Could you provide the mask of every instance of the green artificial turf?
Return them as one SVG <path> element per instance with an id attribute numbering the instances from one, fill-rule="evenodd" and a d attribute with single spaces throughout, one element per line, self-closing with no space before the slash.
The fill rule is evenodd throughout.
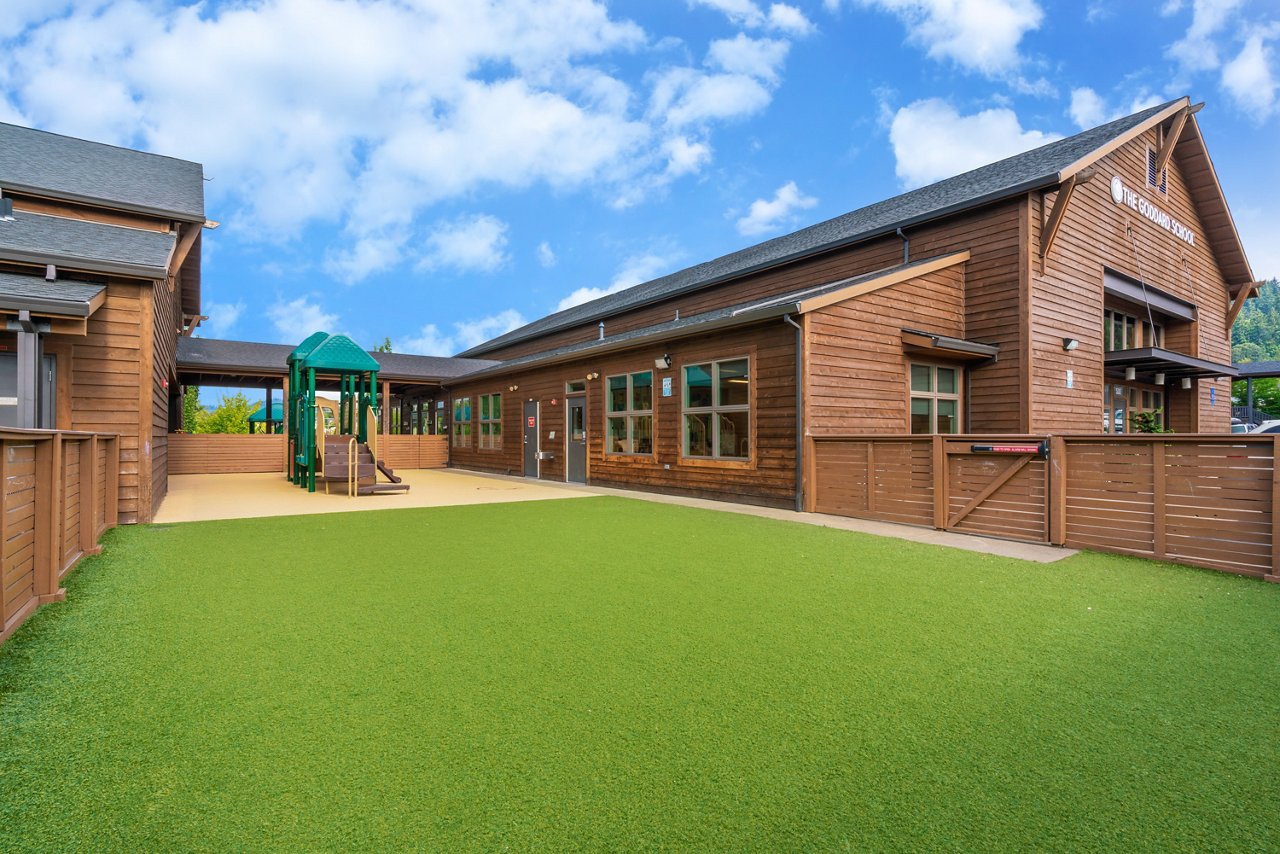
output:
<path id="1" fill-rule="evenodd" d="M 721 512 L 602 498 L 126 528 L 108 534 L 104 555 L 84 561 L 69 580 L 67 602 L 45 608 L 0 649 L 0 836 L 5 850 L 628 849 L 1277 850 L 1280 846 L 1280 585 L 1100 554 L 1040 565 Z"/>

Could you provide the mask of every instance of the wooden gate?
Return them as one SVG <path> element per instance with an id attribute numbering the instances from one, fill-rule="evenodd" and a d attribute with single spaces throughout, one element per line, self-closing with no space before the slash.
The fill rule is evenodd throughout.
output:
<path id="1" fill-rule="evenodd" d="M 940 489 L 935 486 L 935 494 L 945 498 L 937 504 L 935 527 L 946 530 L 1036 542 L 1049 542 L 1049 468 L 1045 459 L 1046 446 L 1038 440 L 1020 441 L 1015 439 L 998 442 L 942 441 L 944 479 Z"/>

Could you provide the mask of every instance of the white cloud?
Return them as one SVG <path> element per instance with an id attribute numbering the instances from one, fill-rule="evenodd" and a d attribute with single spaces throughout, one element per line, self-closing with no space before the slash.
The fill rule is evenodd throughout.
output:
<path id="1" fill-rule="evenodd" d="M 741 234 L 749 236 L 758 235 L 777 230 L 787 224 L 797 211 L 814 207 L 819 202 L 816 198 L 803 194 L 795 182 L 791 181 L 778 188 L 772 199 L 757 199 L 751 203 L 748 214 L 737 220 L 737 228 Z"/>
<path id="2" fill-rule="evenodd" d="M 1243 0 L 1194 0 L 1191 24 L 1183 37 L 1169 46 L 1166 53 L 1189 71 L 1217 70 L 1221 63 L 1216 37 L 1222 32 L 1233 15 L 1241 7 Z M 1182 3 L 1168 3 L 1162 11 L 1167 16 L 1181 11 Z"/>
<path id="3" fill-rule="evenodd" d="M 288 243 L 313 224 L 337 228 L 340 236 L 323 261 L 327 272 L 351 282 L 406 262 L 433 206 L 489 188 L 520 189 L 540 184 L 556 190 L 586 191 L 632 203 L 710 162 L 712 126 L 765 109 L 779 80 L 786 42 L 741 38 L 711 48 L 704 67 L 671 67 L 658 50 L 635 55 L 653 41 L 636 23 L 613 16 L 603 0 L 490 0 L 486 3 L 391 0 L 270 0 L 161 6 L 148 0 L 3 1 L 0 5 L 0 116 L 64 133 L 181 156 L 205 163 L 209 210 L 241 239 Z M 804 14 L 783 2 L 764 8 L 748 1 L 736 5 L 763 30 L 797 36 L 806 30 Z"/>
<path id="4" fill-rule="evenodd" d="M 1280 237 L 1277 233 L 1273 212 L 1267 209 L 1245 205 L 1234 211 L 1236 224 L 1256 280 L 1267 280 L 1280 278 Z"/>
<path id="5" fill-rule="evenodd" d="M 1168 99 L 1141 87 L 1126 100 L 1115 104 L 1108 103 L 1107 99 L 1088 86 L 1071 90 L 1071 101 L 1068 113 L 1074 123 L 1081 129 L 1087 129 L 1140 111 L 1163 102 Z"/>
<path id="6" fill-rule="evenodd" d="M 202 322 L 199 328 L 201 335 L 209 338 L 220 339 L 229 337 L 243 313 L 245 306 L 244 302 L 228 303 L 209 302 L 205 301 L 202 307 L 207 319 Z"/>
<path id="7" fill-rule="evenodd" d="M 418 269 L 430 270 L 447 268 L 460 272 L 494 272 L 508 261 L 506 251 L 508 226 L 496 217 L 481 214 L 438 223 L 426 238 L 427 250 L 418 263 Z"/>
<path id="8" fill-rule="evenodd" d="M 481 318 L 453 323 L 453 333 L 443 333 L 436 324 L 427 324 L 414 336 L 396 343 L 396 351 L 420 355 L 450 356 L 524 325 L 526 321 L 514 308 Z"/>
<path id="9" fill-rule="evenodd" d="M 713 41 L 708 52 L 707 63 L 731 74 L 747 75 L 776 85 L 779 79 L 779 72 L 790 47 L 789 42 L 782 40 L 750 38 L 740 33 L 732 39 L 724 39 Z"/>
<path id="10" fill-rule="evenodd" d="M 1243 48 L 1238 55 L 1222 68 L 1222 86 L 1241 107 L 1253 111 L 1264 119 L 1270 116 L 1277 104 L 1277 84 L 1274 57 L 1262 34 L 1256 32 L 1247 39 Z"/>
<path id="11" fill-rule="evenodd" d="M 1106 106 L 1102 97 L 1091 88 L 1086 87 L 1072 89 L 1069 114 L 1073 122 L 1081 129 L 1090 128 L 1104 123 L 1106 115 Z"/>
<path id="12" fill-rule="evenodd" d="M 554 267 L 557 263 L 557 257 L 554 251 L 548 242 L 544 240 L 536 247 L 536 256 L 541 267 L 548 268 Z"/>
<path id="13" fill-rule="evenodd" d="M 770 6 L 767 13 L 753 0 L 689 0 L 690 7 L 705 7 L 721 12 L 735 25 L 751 28 L 767 28 L 783 32 L 795 36 L 806 36 L 814 30 L 814 26 L 799 8 L 785 3 L 775 3 Z"/>
<path id="14" fill-rule="evenodd" d="M 605 287 L 585 287 L 579 288 L 561 300 L 555 310 L 560 311 L 651 280 L 670 270 L 679 257 L 679 253 L 663 254 L 655 252 L 646 252 L 627 257 L 621 264 L 609 286 Z"/>
<path id="15" fill-rule="evenodd" d="M 920 44 L 931 58 L 954 61 L 963 68 L 989 75 L 998 75 L 1016 69 L 1023 61 L 1019 49 L 1022 38 L 1029 32 L 1039 28 L 1044 18 L 1044 12 L 1035 0 L 854 0 L 860 5 L 884 10 L 897 16 L 907 28 L 909 41 Z M 826 0 L 826 7 L 833 10 L 840 6 L 839 0 Z"/>
<path id="16" fill-rule="evenodd" d="M 302 342 L 305 338 L 318 331 L 336 333 L 339 320 L 338 316 L 325 311 L 321 306 L 304 296 L 286 302 L 281 299 L 267 309 L 267 316 L 274 326 L 279 343 L 296 344 Z"/>
<path id="17" fill-rule="evenodd" d="M 1056 140 L 1060 135 L 1033 130 L 1023 129 L 1016 114 L 1010 108 L 990 109 L 966 116 L 960 115 L 952 105 L 940 99 L 926 99 L 902 107 L 894 114 L 890 129 L 890 137 L 896 159 L 896 172 L 906 188 L 917 187 L 973 169 Z M 947 144 L 939 145 L 937 140 L 946 140 Z"/>

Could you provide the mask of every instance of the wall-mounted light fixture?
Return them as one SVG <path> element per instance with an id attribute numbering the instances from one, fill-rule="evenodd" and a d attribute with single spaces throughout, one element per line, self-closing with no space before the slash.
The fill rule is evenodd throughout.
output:
<path id="1" fill-rule="evenodd" d="M 507 387 L 509 392 L 514 392 L 518 391 L 519 387 L 517 384 L 513 384 Z"/>
<path id="2" fill-rule="evenodd" d="M 1131 366 L 1125 369 L 1125 381 L 1134 381 L 1136 378 L 1136 369 Z"/>
<path id="3" fill-rule="evenodd" d="M 585 378 L 588 382 L 599 378 L 599 372 L 592 372 L 587 374 Z"/>
<path id="4" fill-rule="evenodd" d="M 1062 338 L 1062 344 L 1064 351 L 1072 351 L 1078 348 L 1079 344 L 1078 339 L 1067 337 Z"/>
<path id="5" fill-rule="evenodd" d="M 1192 386 L 1192 381 L 1190 377 L 1183 377 L 1181 381 L 1181 388 L 1185 390 L 1190 390 Z"/>
<path id="6" fill-rule="evenodd" d="M 1162 372 L 1157 372 L 1154 376 L 1154 384 L 1159 385 L 1164 385 L 1165 381 L 1165 374 Z"/>
<path id="7" fill-rule="evenodd" d="M 655 368 L 662 370 L 670 369 L 672 362 L 671 355 L 665 354 L 655 359 Z"/>

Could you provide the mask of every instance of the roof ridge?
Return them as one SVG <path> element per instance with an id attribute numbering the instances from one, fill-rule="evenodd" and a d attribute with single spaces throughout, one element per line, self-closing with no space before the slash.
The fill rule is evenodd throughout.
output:
<path id="1" fill-rule="evenodd" d="M 43 129 L 10 122 L 0 122 L 0 127 L 8 127 L 23 131 L 40 134 L 92 146 L 111 149 L 127 153 L 170 160 L 178 162 L 203 166 L 200 162 L 174 156 L 121 145 L 113 144 Z"/>
<path id="2" fill-rule="evenodd" d="M 529 340 L 539 335 L 598 319 L 688 291 L 711 285 L 832 248 L 872 238 L 884 231 L 892 232 L 894 225 L 905 227 L 1009 196 L 1027 185 L 1047 184 L 1058 180 L 1059 171 L 1110 140 L 1176 104 L 1187 96 L 1181 96 L 1019 153 L 855 209 L 632 286 L 544 316 L 457 354 L 464 358 L 482 355 L 496 348 Z M 916 212 L 895 213 L 896 209 L 909 208 L 914 202 L 945 194 L 941 191 L 968 187 L 982 178 L 1009 170 L 1010 165 L 1034 164 L 1048 152 L 1065 152 L 1073 154 L 1055 168 L 1046 167 L 981 192 L 971 192 L 949 202 L 943 199 Z M 857 221 L 883 211 L 891 215 L 883 222 L 859 227 Z M 713 271 L 735 261 L 750 262 L 716 275 L 701 277 L 702 271 Z M 794 252 L 771 255 L 772 249 L 801 243 Z M 809 238 L 823 238 L 828 231 L 841 232 L 846 224 L 854 230 L 810 243 Z M 694 281 L 669 289 L 664 285 L 690 278 Z M 1075 150 L 1094 137 L 1098 137 L 1083 151 Z"/>

